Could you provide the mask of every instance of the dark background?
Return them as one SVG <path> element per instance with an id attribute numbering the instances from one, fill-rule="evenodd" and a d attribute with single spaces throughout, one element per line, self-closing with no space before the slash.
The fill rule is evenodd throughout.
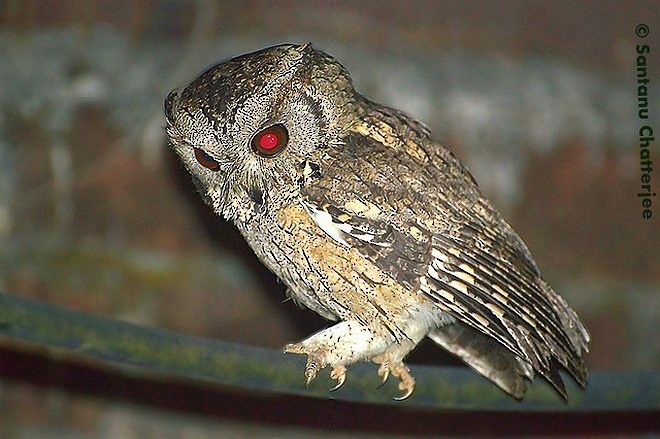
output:
<path id="1" fill-rule="evenodd" d="M 145 1 L 0 1 L 0 290 L 92 313 L 199 335 L 274 348 L 302 338 L 326 324 L 321 318 L 284 300 L 284 288 L 254 257 L 233 228 L 209 213 L 165 145 L 161 104 L 169 89 L 186 84 L 206 67 L 240 53 L 283 42 L 309 42 L 335 56 L 354 76 L 356 87 L 369 98 L 403 110 L 430 125 L 435 136 L 459 154 L 485 190 L 530 247 L 546 278 L 581 315 L 593 338 L 588 363 L 591 369 L 657 369 L 660 365 L 657 323 L 660 318 L 660 198 L 654 206 L 655 218 L 643 221 L 638 198 L 639 170 L 636 101 L 635 44 L 650 44 L 650 124 L 660 133 L 660 37 L 659 2 L 570 1 L 331 2 L 191 2 Z M 633 420 L 622 415 L 538 415 L 522 419 L 515 415 L 410 413 L 400 409 L 290 398 L 269 398 L 192 385 L 135 381 L 92 365 L 0 338 L 0 437 L 192 437 L 330 434 L 352 436 L 370 432 L 486 434 L 634 431 Z M 436 347 L 424 345 L 410 358 L 413 363 L 455 364 Z M 634 34 L 639 23 L 650 25 L 650 35 L 643 40 Z"/>

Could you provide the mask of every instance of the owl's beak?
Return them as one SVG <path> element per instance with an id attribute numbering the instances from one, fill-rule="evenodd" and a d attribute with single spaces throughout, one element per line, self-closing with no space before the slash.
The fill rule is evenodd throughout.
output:
<path id="1" fill-rule="evenodd" d="M 263 192 L 258 188 L 253 187 L 248 191 L 248 195 L 250 198 L 254 203 L 254 209 L 255 213 L 260 213 L 263 206 L 264 202 Z"/>

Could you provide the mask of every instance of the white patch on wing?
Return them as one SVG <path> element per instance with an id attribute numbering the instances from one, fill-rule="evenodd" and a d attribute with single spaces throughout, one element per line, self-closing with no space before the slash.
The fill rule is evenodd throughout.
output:
<path id="1" fill-rule="evenodd" d="M 494 298 L 503 304 L 508 304 L 508 302 L 506 298 L 500 294 L 496 292 L 497 293 L 492 293 L 492 297 Z"/>
<path id="2" fill-rule="evenodd" d="M 461 253 L 459 249 L 452 247 L 448 249 L 448 252 L 455 256 L 460 258 L 460 255 Z"/>
<path id="3" fill-rule="evenodd" d="M 303 201 L 301 203 L 314 221 L 322 230 L 336 241 L 342 244 L 351 247 L 346 240 L 347 235 L 368 243 L 381 247 L 390 247 L 391 243 L 379 240 L 379 236 L 357 228 L 345 222 L 351 219 L 350 215 L 342 213 L 335 219 L 329 212 L 318 208 L 313 204 Z"/>
<path id="4" fill-rule="evenodd" d="M 492 286 L 501 296 L 507 297 L 510 295 L 502 289 L 499 285 L 493 283 Z M 506 301 L 503 302 L 506 303 Z"/>
<path id="5" fill-rule="evenodd" d="M 443 262 L 448 262 L 449 260 L 447 256 L 439 250 L 436 248 L 432 248 L 431 254 L 433 258 Z"/>
<path id="6" fill-rule="evenodd" d="M 467 273 L 459 271 L 453 272 L 453 274 L 457 277 L 470 284 L 474 284 L 474 277 L 471 275 Z"/>
<path id="7" fill-rule="evenodd" d="M 493 312 L 498 318 L 502 318 L 505 314 L 503 310 L 498 306 L 494 304 L 490 303 L 486 303 L 485 306 Z"/>
<path id="8" fill-rule="evenodd" d="M 455 299 L 453 294 L 446 290 L 442 289 L 441 288 L 438 292 L 440 295 L 451 302 L 455 302 Z"/>
<path id="9" fill-rule="evenodd" d="M 433 265 L 429 265 L 427 272 L 429 276 L 439 281 L 441 281 L 440 277 Z"/>
<path id="10" fill-rule="evenodd" d="M 375 236 L 371 234 L 364 233 L 362 234 L 356 234 L 352 235 L 359 239 L 363 241 L 370 242 L 374 239 Z"/>
<path id="11" fill-rule="evenodd" d="M 423 292 L 428 294 L 431 293 L 431 289 L 430 285 L 429 285 L 426 277 L 422 276 L 420 279 L 420 288 Z"/>
<path id="12" fill-rule="evenodd" d="M 460 291 L 464 294 L 467 294 L 468 290 L 468 287 L 463 283 L 457 280 L 453 280 L 448 284 L 451 286 Z"/>
<path id="13" fill-rule="evenodd" d="M 344 240 L 343 236 L 345 232 L 338 225 L 332 221 L 332 216 L 328 212 L 314 208 L 306 203 L 303 204 L 313 220 L 323 231 L 340 244 L 350 247 L 348 243 Z"/>
<path id="14" fill-rule="evenodd" d="M 486 318 L 481 315 L 477 313 L 471 313 L 471 316 L 481 324 L 481 325 L 486 327 L 489 326 L 489 322 Z"/>
<path id="15" fill-rule="evenodd" d="M 334 223 L 333 221 L 333 225 L 338 229 L 348 234 L 351 234 L 353 230 L 353 228 L 351 225 L 343 223 Z M 329 217 L 330 215 L 326 213 Z"/>
<path id="16" fill-rule="evenodd" d="M 464 263 L 463 263 L 459 265 L 459 268 L 465 272 L 473 275 L 475 273 L 474 269 L 470 266 Z"/>

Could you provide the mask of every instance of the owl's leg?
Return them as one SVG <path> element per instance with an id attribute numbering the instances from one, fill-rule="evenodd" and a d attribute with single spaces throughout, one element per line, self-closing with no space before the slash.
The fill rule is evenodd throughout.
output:
<path id="1" fill-rule="evenodd" d="M 331 378 L 337 380 L 337 385 L 331 390 L 337 390 L 346 380 L 346 366 L 370 357 L 384 350 L 387 345 L 387 340 L 376 336 L 367 328 L 354 321 L 343 321 L 331 327 L 321 331 L 298 343 L 286 345 L 284 351 L 288 353 L 306 354 L 308 358 L 305 370 L 306 386 L 316 377 L 318 371 L 328 365 L 332 366 Z"/>

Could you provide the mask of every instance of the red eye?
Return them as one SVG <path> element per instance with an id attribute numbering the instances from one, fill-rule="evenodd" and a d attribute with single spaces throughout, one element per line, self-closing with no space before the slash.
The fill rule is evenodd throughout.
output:
<path id="1" fill-rule="evenodd" d="M 286 147 L 288 140 L 288 134 L 286 128 L 281 124 L 277 124 L 262 130 L 254 136 L 251 143 L 254 151 L 258 154 L 264 157 L 272 157 L 278 154 Z"/>
<path id="2" fill-rule="evenodd" d="M 194 148 L 194 154 L 197 161 L 203 166 L 213 171 L 219 171 L 220 167 L 219 163 L 203 150 L 198 148 Z"/>

